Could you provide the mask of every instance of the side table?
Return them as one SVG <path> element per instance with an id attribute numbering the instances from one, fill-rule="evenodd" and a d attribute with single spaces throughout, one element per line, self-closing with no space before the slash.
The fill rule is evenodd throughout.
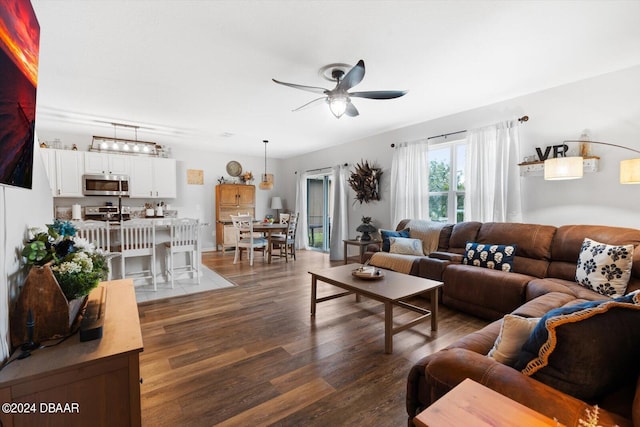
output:
<path id="1" fill-rule="evenodd" d="M 414 425 L 418 427 L 490 426 L 497 427 L 518 427 L 522 426 L 535 427 L 559 427 L 561 424 L 487 387 L 467 378 L 462 382 L 414 418 Z"/>
<path id="2" fill-rule="evenodd" d="M 370 244 L 376 244 L 380 247 L 382 242 L 379 240 L 371 240 L 365 241 L 354 239 L 343 239 L 344 245 L 344 264 L 347 264 L 348 256 L 348 245 L 359 246 L 359 253 L 360 257 L 359 262 L 363 264 L 363 258 L 366 247 Z"/>

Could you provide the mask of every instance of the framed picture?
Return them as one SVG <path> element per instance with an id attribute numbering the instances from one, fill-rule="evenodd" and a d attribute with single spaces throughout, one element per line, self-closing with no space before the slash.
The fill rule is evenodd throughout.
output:
<path id="1" fill-rule="evenodd" d="M 36 94 L 38 74 L 39 46 L 40 27 L 31 4 L 30 0 L 6 0 L 0 8 L 0 77 L 0 139 L 0 184 L 29 188 L 32 188 Z"/>

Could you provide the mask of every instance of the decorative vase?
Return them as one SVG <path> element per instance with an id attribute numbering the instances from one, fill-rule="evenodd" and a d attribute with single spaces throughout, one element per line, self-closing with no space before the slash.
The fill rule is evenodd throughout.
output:
<path id="1" fill-rule="evenodd" d="M 357 227 L 356 231 L 363 233 L 360 238 L 361 241 L 370 241 L 371 239 L 370 233 L 376 232 L 378 230 L 371 223 L 371 217 L 362 217 L 362 223 Z"/>
<path id="2" fill-rule="evenodd" d="M 31 267 L 21 292 L 16 302 L 11 317 L 11 341 L 14 348 L 28 341 L 28 335 L 26 326 L 29 310 L 31 310 L 35 324 L 33 330 L 33 341 L 40 342 L 45 340 L 64 337 L 70 334 L 81 310 L 86 302 L 87 296 L 68 301 L 59 285 L 55 276 L 49 265 Z"/>

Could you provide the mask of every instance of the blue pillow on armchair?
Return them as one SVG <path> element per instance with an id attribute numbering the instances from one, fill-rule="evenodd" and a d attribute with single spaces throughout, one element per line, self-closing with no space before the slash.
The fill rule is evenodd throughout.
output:
<path id="1" fill-rule="evenodd" d="M 410 229 L 408 228 L 398 231 L 379 229 L 382 239 L 382 251 L 386 252 L 390 252 L 390 242 L 389 237 L 394 237 L 409 238 Z"/>

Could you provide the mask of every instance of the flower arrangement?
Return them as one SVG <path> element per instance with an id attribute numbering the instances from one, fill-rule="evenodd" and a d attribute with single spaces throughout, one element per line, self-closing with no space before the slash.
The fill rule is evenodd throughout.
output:
<path id="1" fill-rule="evenodd" d="M 72 223 L 68 221 L 55 220 L 53 224 L 47 224 L 47 232 L 37 229 L 30 229 L 32 236 L 25 244 L 22 253 L 26 265 L 37 266 L 43 266 L 49 264 L 64 294 L 69 301 L 86 295 L 102 281 L 108 277 L 108 267 L 106 253 L 96 250 L 95 246 L 85 239 L 76 236 L 76 229 Z"/>
<path id="2" fill-rule="evenodd" d="M 246 183 L 251 183 L 254 179 L 253 175 L 251 171 L 245 171 L 241 176 L 241 180 Z"/>

